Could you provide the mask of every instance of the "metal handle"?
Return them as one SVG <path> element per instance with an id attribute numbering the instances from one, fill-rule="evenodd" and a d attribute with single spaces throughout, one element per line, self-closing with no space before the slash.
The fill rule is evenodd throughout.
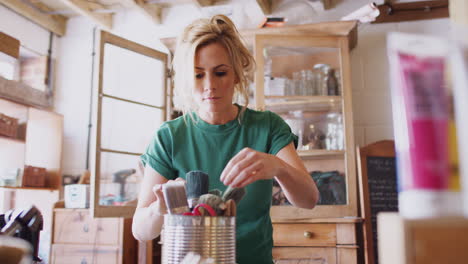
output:
<path id="1" fill-rule="evenodd" d="M 84 258 L 82 259 L 80 264 L 87 264 L 87 262 L 86 258 Z"/>
<path id="2" fill-rule="evenodd" d="M 86 234 L 89 230 L 89 228 L 88 224 L 84 224 L 83 226 L 83 230 Z"/>
<path id="3" fill-rule="evenodd" d="M 313 237 L 313 233 L 309 231 L 305 231 L 304 233 L 304 237 L 308 238 L 312 238 Z"/>

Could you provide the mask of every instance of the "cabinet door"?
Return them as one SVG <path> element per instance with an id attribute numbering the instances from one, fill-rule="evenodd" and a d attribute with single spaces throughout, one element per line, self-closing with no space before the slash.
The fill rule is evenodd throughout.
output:
<path id="1" fill-rule="evenodd" d="M 272 219 L 311 218 L 357 216 L 356 193 L 355 154 L 349 63 L 349 40 L 347 35 L 339 36 L 334 35 L 312 36 L 297 33 L 293 35 L 255 35 L 255 57 L 257 64 L 255 95 L 255 108 L 262 110 L 270 110 L 280 115 L 290 126 L 292 130 L 298 137 L 298 153 L 320 189 L 320 204 L 312 210 L 293 208 L 287 200 L 278 184 L 274 184 L 272 215 Z"/>
<path id="2" fill-rule="evenodd" d="M 167 55 L 155 50 L 105 32 L 101 30 L 100 35 L 98 74 L 98 84 L 94 96 L 96 108 L 94 113 L 96 122 L 93 132 L 92 171 L 92 195 L 91 206 L 94 217 L 132 217 L 135 209 L 139 187 L 139 183 L 143 176 L 143 172 L 139 157 L 145 150 L 157 129 L 166 119 L 167 92 L 166 88 L 167 64 Z"/>

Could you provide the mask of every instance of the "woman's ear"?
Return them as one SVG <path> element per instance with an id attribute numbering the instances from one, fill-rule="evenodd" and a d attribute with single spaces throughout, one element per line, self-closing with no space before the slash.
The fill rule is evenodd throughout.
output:
<path id="1" fill-rule="evenodd" d="M 240 81 L 240 79 L 238 75 L 236 73 L 235 75 L 235 79 L 234 82 L 236 86 Z"/>

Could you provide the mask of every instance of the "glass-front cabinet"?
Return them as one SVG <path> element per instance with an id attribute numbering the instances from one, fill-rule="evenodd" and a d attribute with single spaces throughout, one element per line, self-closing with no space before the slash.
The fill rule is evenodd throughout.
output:
<path id="1" fill-rule="evenodd" d="M 291 206 L 278 184 L 274 183 L 271 215 L 273 219 L 296 219 L 357 216 L 355 161 L 355 149 L 353 131 L 353 120 L 351 94 L 349 57 L 350 35 L 343 31 L 341 33 L 329 31 L 310 34 L 296 30 L 256 34 L 254 52 L 257 65 L 254 94 L 255 108 L 259 110 L 269 110 L 276 113 L 282 117 L 298 137 L 297 151 L 320 190 L 320 199 L 317 207 L 312 210 L 301 209 Z M 354 24 L 348 24 L 350 34 Z"/>

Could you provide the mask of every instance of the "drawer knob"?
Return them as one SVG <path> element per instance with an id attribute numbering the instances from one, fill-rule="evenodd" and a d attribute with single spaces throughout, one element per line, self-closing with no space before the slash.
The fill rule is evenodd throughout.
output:
<path id="1" fill-rule="evenodd" d="M 308 238 L 312 238 L 313 234 L 312 232 L 306 231 L 304 233 L 304 237 Z"/>

